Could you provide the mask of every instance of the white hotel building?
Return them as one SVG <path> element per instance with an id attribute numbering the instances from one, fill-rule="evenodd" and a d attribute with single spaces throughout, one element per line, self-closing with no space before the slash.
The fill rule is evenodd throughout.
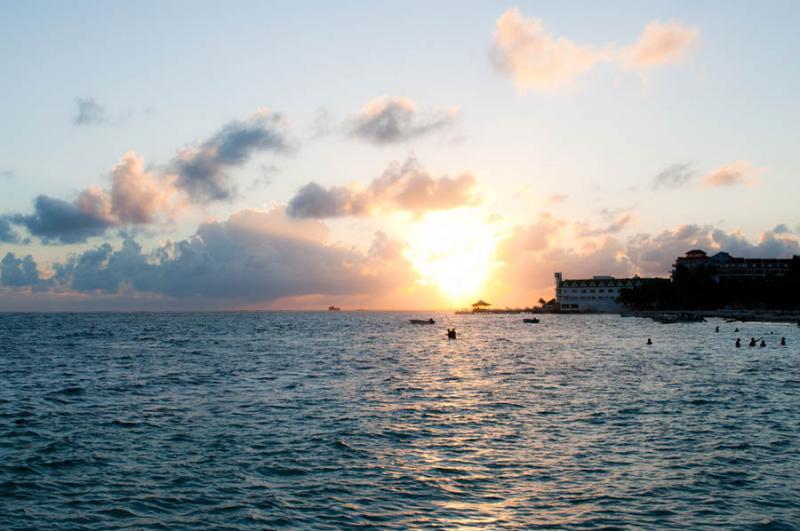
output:
<path id="1" fill-rule="evenodd" d="M 559 305 L 562 313 L 579 312 L 605 312 L 614 313 L 624 310 L 624 306 L 619 301 L 620 294 L 622 289 L 631 289 L 642 284 L 644 280 L 639 277 L 617 279 L 610 276 L 594 276 L 590 279 L 564 280 L 558 271 L 555 275 L 556 291 L 556 301 Z"/>

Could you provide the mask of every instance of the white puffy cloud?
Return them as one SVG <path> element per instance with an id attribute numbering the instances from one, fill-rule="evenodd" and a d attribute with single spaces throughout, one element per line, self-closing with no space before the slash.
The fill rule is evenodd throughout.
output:
<path id="1" fill-rule="evenodd" d="M 517 8 L 511 8 L 497 19 L 490 58 L 494 66 L 512 77 L 518 90 L 524 92 L 530 89 L 554 89 L 591 70 L 597 62 L 611 60 L 614 56 L 609 49 L 599 50 L 589 46 L 579 45 L 564 37 L 555 37 L 545 30 L 543 22 L 536 18 L 525 18 Z"/>
<path id="2" fill-rule="evenodd" d="M 725 187 L 739 185 L 752 185 L 757 183 L 763 170 L 756 168 L 749 161 L 742 160 L 731 163 L 722 165 L 704 176 L 703 182 L 706 187 Z"/>
<path id="3" fill-rule="evenodd" d="M 174 189 L 170 182 L 145 170 L 143 159 L 134 152 L 130 150 L 111 171 L 111 211 L 120 223 L 128 223 L 145 224 L 154 222 L 158 217 L 168 214 L 171 200 L 174 194 Z"/>
<path id="4" fill-rule="evenodd" d="M 556 37 L 546 30 L 542 21 L 534 17 L 525 18 L 517 8 L 510 8 L 497 19 L 490 54 L 491 62 L 496 69 L 510 76 L 521 93 L 530 90 L 553 90 L 568 85 L 580 76 L 589 72 L 599 63 L 608 62 L 634 69 L 646 69 L 673 63 L 687 56 L 699 41 L 699 29 L 676 22 L 663 23 L 657 20 L 648 23 L 635 43 L 627 47 L 619 47 L 612 43 L 595 46 L 577 43 L 565 37 Z"/>
<path id="5" fill-rule="evenodd" d="M 649 68 L 676 62 L 686 57 L 689 52 L 697 46 L 699 39 L 699 29 L 695 27 L 689 27 L 677 22 L 671 22 L 663 23 L 659 21 L 652 21 L 646 25 L 636 42 L 630 47 L 623 51 L 623 61 L 626 66 L 632 68 Z"/>

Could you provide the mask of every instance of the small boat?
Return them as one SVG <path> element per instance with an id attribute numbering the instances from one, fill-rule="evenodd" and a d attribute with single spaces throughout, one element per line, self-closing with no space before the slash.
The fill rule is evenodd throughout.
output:
<path id="1" fill-rule="evenodd" d="M 432 318 L 427 320 L 417 319 L 410 319 L 410 323 L 412 324 L 419 325 L 430 325 L 435 324 L 435 322 Z"/>
<path id="2" fill-rule="evenodd" d="M 524 318 L 523 321 L 525 323 L 535 324 L 540 322 L 541 321 L 537 318 Z"/>
<path id="3" fill-rule="evenodd" d="M 329 306 L 328 311 L 340 311 L 340 308 L 335 306 Z"/>

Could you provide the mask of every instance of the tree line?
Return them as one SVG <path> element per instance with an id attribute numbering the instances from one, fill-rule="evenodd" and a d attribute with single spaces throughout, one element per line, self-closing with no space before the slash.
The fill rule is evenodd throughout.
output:
<path id="1" fill-rule="evenodd" d="M 659 310 L 715 310 L 728 308 L 755 309 L 800 310 L 800 257 L 794 256 L 790 269 L 783 275 L 774 274 L 763 277 L 749 278 L 718 276 L 715 268 L 703 266 L 691 269 L 679 265 L 673 273 L 671 280 L 646 282 L 639 286 L 621 291 L 620 301 L 631 309 L 646 310 L 650 309 Z"/>

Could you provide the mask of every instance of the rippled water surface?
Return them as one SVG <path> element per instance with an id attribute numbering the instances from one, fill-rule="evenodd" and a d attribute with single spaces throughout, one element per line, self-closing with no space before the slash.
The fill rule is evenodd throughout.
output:
<path id="1" fill-rule="evenodd" d="M 665 325 L 614 316 L 543 316 L 540 325 L 524 325 L 520 316 L 475 317 L 439 314 L 435 326 L 411 326 L 407 319 L 430 314 L 338 313 L 118 314 L 0 315 L 0 528 L 109 528 L 385 528 L 532 527 L 578 528 L 795 529 L 800 521 L 800 329 L 789 325 L 709 323 Z M 733 348 L 735 336 L 767 338 L 767 348 Z M 456 342 L 444 338 L 448 325 L 459 329 Z"/>

